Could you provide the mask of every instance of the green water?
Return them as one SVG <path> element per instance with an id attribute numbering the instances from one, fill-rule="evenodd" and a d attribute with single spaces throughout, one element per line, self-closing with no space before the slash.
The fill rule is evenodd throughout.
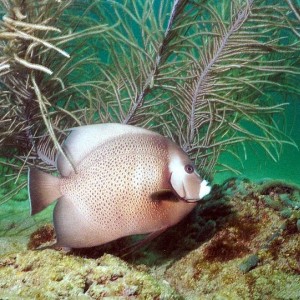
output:
<path id="1" fill-rule="evenodd" d="M 258 180 L 267 178 L 274 179 L 278 179 L 300 185 L 300 109 L 300 100 L 293 100 L 287 107 L 284 114 L 285 116 L 285 131 L 288 136 L 290 136 L 297 145 L 299 149 L 290 145 L 283 145 L 281 150 L 279 159 L 275 161 L 267 155 L 265 151 L 260 147 L 255 144 L 247 147 L 247 158 L 241 150 L 240 156 L 242 157 L 242 164 L 233 159 L 232 156 L 225 156 L 220 160 L 235 165 L 245 177 L 254 180 Z M 231 175 L 227 173 L 220 173 L 215 175 L 215 182 L 221 182 Z"/>

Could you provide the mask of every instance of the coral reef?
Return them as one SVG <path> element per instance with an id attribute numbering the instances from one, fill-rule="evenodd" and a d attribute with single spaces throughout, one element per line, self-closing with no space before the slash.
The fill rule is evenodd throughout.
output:
<path id="1" fill-rule="evenodd" d="M 0 271 L 1 275 L 0 282 L 0 295 L 1 299 L 10 299 L 17 297 L 25 299 L 102 299 L 105 297 L 120 297 L 120 299 L 136 298 L 143 299 L 180 299 L 179 295 L 165 282 L 160 282 L 146 272 L 133 267 L 113 256 L 107 254 L 96 260 L 82 258 L 71 256 L 66 256 L 57 251 L 51 250 L 45 250 L 43 251 L 29 251 L 25 253 L 20 253 L 0 259 Z"/>
<path id="2" fill-rule="evenodd" d="M 14 236 L 12 231 L 10 237 L 2 238 L 1 243 L 6 246 L 0 248 L 0 298 L 14 300 L 13 296 L 41 299 L 65 299 L 69 298 L 84 299 L 102 299 L 106 297 L 120 297 L 120 299 L 274 299 L 300 299 L 300 263 L 299 206 L 299 187 L 279 181 L 265 180 L 256 183 L 243 178 L 231 178 L 221 185 L 215 185 L 211 196 L 207 197 L 205 203 L 199 207 L 183 221 L 163 234 L 144 248 L 124 257 L 119 256 L 119 250 L 131 244 L 133 238 L 126 238 L 101 247 L 74 250 L 68 253 L 52 249 L 36 250 L 26 250 L 26 246 L 31 249 L 47 245 L 55 239 L 52 226 L 48 224 L 41 226 L 46 222 L 46 218 L 40 218 L 37 222 L 40 226 L 28 239 L 29 231 L 23 231 L 28 235 Z"/>
<path id="3" fill-rule="evenodd" d="M 220 199 L 215 201 L 227 201 L 231 207 L 231 211 L 223 214 L 217 206 L 209 203 L 198 210 L 198 216 L 207 219 L 213 219 L 216 223 L 215 233 L 212 238 L 171 266 L 165 273 L 165 278 L 182 294 L 188 299 L 240 299 L 298 299 L 300 295 L 300 279 L 299 275 L 300 259 L 300 238 L 297 226 L 299 211 L 297 207 L 282 200 L 280 208 L 277 201 L 287 194 L 291 195 L 298 194 L 300 188 L 281 182 L 267 181 L 256 185 L 244 179 L 230 179 L 222 187 L 216 188 L 215 195 L 219 195 Z M 291 207 L 291 213 L 287 215 L 282 214 L 282 209 Z"/>

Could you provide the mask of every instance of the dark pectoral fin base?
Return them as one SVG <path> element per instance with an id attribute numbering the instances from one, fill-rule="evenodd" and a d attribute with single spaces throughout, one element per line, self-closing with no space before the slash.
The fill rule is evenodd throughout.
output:
<path id="1" fill-rule="evenodd" d="M 164 189 L 160 190 L 151 194 L 150 197 L 151 200 L 154 201 L 178 201 L 178 197 L 175 194 L 171 189 Z"/>

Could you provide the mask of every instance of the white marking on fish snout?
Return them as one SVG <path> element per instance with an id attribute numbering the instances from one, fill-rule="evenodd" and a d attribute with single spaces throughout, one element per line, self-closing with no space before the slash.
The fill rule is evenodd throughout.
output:
<path id="1" fill-rule="evenodd" d="M 210 193 L 211 189 L 211 187 L 208 182 L 209 181 L 204 180 L 201 182 L 200 189 L 199 198 L 201 199 Z"/>

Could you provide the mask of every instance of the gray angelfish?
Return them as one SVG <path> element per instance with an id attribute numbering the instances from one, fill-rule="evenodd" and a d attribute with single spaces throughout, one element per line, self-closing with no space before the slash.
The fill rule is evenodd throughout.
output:
<path id="1" fill-rule="evenodd" d="M 116 124 L 100 124 L 74 128 L 64 143 L 63 147 L 68 159 L 60 153 L 56 159 L 56 165 L 61 177 L 55 177 L 35 169 L 29 169 L 29 191 L 31 202 L 31 213 L 36 214 L 58 198 L 54 211 L 54 225 L 57 237 L 57 245 L 73 248 L 89 247 L 106 243 L 124 236 L 160 232 L 177 223 L 195 207 L 197 202 L 210 192 L 210 187 L 206 180 L 202 180 L 195 170 L 191 161 L 181 148 L 173 142 L 157 133 L 144 129 L 128 125 Z M 174 200 L 169 201 L 171 192 Z"/>

